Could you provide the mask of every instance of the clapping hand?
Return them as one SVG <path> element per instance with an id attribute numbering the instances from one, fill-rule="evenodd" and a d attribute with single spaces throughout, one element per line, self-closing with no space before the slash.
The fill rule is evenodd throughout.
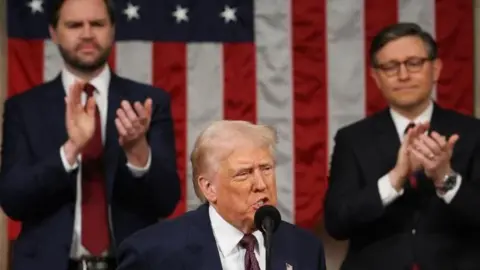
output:
<path id="1" fill-rule="evenodd" d="M 452 135 L 448 139 L 436 132 L 434 130 L 429 137 L 427 134 L 422 134 L 413 140 L 407 151 L 419 161 L 420 161 L 425 171 L 426 176 L 432 179 L 436 185 L 440 185 L 446 175 L 452 171 L 450 161 L 454 147 L 459 138 L 457 134 Z"/>
<path id="2" fill-rule="evenodd" d="M 148 143 L 146 138 L 146 134 L 150 126 L 152 110 L 152 100 L 148 97 L 143 104 L 137 101 L 132 105 L 127 101 L 122 101 L 121 106 L 117 111 L 117 117 L 115 121 L 119 136 L 119 143 L 126 153 L 127 157 L 132 164 L 142 166 L 146 164 L 148 157 Z"/>
<path id="3" fill-rule="evenodd" d="M 82 150 L 92 137 L 95 130 L 95 114 L 96 106 L 95 99 L 92 97 L 88 98 L 85 106 L 82 106 L 81 97 L 85 84 L 81 82 L 76 82 L 69 88 L 69 94 L 65 97 L 66 111 L 66 115 L 65 117 L 67 133 L 70 141 L 74 147 L 76 154 L 78 154 Z"/>
<path id="4" fill-rule="evenodd" d="M 396 190 L 400 190 L 403 186 L 408 176 L 409 175 L 420 169 L 422 165 L 418 159 L 411 155 L 408 150 L 411 144 L 412 144 L 416 137 L 428 130 L 430 124 L 426 123 L 417 125 L 413 128 L 409 129 L 405 135 L 397 155 L 397 159 L 395 167 L 389 172 L 389 177 L 392 185 Z"/>

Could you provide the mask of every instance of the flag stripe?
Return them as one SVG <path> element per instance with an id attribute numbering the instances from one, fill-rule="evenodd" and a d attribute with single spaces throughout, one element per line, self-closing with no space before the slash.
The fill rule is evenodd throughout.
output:
<path id="1" fill-rule="evenodd" d="M 327 51 L 326 4 L 325 0 L 312 1 L 308 0 L 292 0 L 293 52 L 294 96 L 294 124 L 295 190 L 295 223 L 304 227 L 312 227 L 317 223 L 323 207 L 323 201 L 327 180 L 328 145 L 327 100 Z"/>
<path id="2" fill-rule="evenodd" d="M 253 43 L 226 43 L 223 47 L 224 99 L 224 119 L 244 120 L 254 122 L 256 122 L 256 98 L 255 47 Z"/>
<path id="3" fill-rule="evenodd" d="M 116 50 L 115 57 L 110 57 L 116 60 L 114 63 L 116 66 L 115 70 L 118 75 L 123 76 L 142 83 L 152 84 L 152 59 L 153 61 L 152 52 L 152 43 L 144 41 L 120 41 L 116 43 Z"/>
<path id="4" fill-rule="evenodd" d="M 48 81 L 54 79 L 59 73 L 63 65 L 63 60 L 58 49 L 56 44 L 55 44 L 50 40 L 45 40 L 44 43 L 44 58 L 43 77 L 43 81 Z"/>
<path id="5" fill-rule="evenodd" d="M 436 18 L 449 18 L 442 20 L 437 20 L 436 29 L 439 52 L 439 56 L 443 63 L 442 75 L 437 86 L 437 97 L 439 104 L 449 108 L 454 108 L 466 114 L 473 115 L 473 84 L 474 56 L 473 39 L 474 32 L 473 25 L 473 1 L 444 0 L 437 0 L 436 4 L 435 15 Z"/>
<path id="6" fill-rule="evenodd" d="M 8 82 L 8 91 L 7 96 L 10 96 L 21 93 L 33 86 L 38 84 L 43 83 L 44 53 L 44 45 L 43 40 L 25 40 L 13 38 L 9 38 L 7 44 L 7 54 L 8 60 L 7 64 L 8 72 L 7 78 Z"/>
<path id="7" fill-rule="evenodd" d="M 373 38 L 383 27 L 397 22 L 397 0 L 391 0 L 387 1 L 383 0 L 364 0 L 364 7 L 365 19 L 364 23 L 365 35 L 365 63 L 366 67 L 365 71 L 366 87 L 366 114 L 369 115 L 383 108 L 387 105 L 385 100 L 370 75 L 370 59 L 368 52 Z"/>
<path id="8" fill-rule="evenodd" d="M 153 61 L 152 65 L 153 73 L 153 85 L 169 92 L 171 99 L 171 108 L 174 127 L 174 131 L 176 143 L 176 149 L 177 171 L 179 175 L 181 188 L 181 198 L 172 216 L 173 217 L 183 214 L 187 210 L 186 203 L 187 181 L 192 181 L 187 178 L 188 155 L 187 150 L 187 88 L 187 49 L 184 43 L 163 42 L 159 43 L 157 42 L 153 44 Z"/>
<path id="9" fill-rule="evenodd" d="M 277 170 L 276 168 L 278 199 L 278 208 L 284 221 L 294 222 L 295 206 L 293 196 L 295 180 L 293 173 L 293 135 L 292 102 L 293 98 L 292 81 L 291 26 L 290 2 L 283 0 L 264 0 L 255 2 L 255 13 L 254 17 L 255 29 L 257 87 L 257 121 L 262 124 L 271 125 L 276 128 L 279 138 L 277 148 Z"/>
<path id="10" fill-rule="evenodd" d="M 399 22 L 413 22 L 418 24 L 426 31 L 430 33 L 435 37 L 435 0 L 424 0 L 420 1 L 416 0 L 398 0 L 398 18 Z"/>
<path id="11" fill-rule="evenodd" d="M 334 143 L 333 139 L 338 129 L 346 125 L 361 119 L 365 116 L 365 102 L 358 102 L 365 100 L 365 79 L 364 34 L 363 20 L 364 22 L 363 0 L 352 1 L 350 0 L 336 0 L 327 2 L 328 54 L 328 103 L 328 133 L 329 158 L 333 150 Z"/>
<path id="12" fill-rule="evenodd" d="M 223 103 L 224 99 L 223 70 L 223 45 L 216 43 L 189 43 L 187 47 L 187 61 L 188 65 L 187 82 L 187 103 L 188 121 L 187 123 L 188 153 L 191 153 L 196 139 L 202 130 L 213 121 L 222 119 L 224 108 Z M 195 194 L 191 180 L 192 176 L 191 166 L 188 166 L 187 197 L 187 209 L 190 210 L 195 208 L 199 205 L 199 201 Z"/>
<path id="13" fill-rule="evenodd" d="M 424 30 L 429 32 L 434 38 L 436 34 L 435 23 L 435 0 L 424 0 L 420 1 L 416 0 L 398 0 L 398 20 L 401 22 L 413 22 L 419 24 Z M 432 92 L 432 98 L 436 100 L 436 85 Z"/>
<path id="14" fill-rule="evenodd" d="M 112 46 L 108 59 L 108 63 L 110 67 L 112 70 L 116 70 L 117 66 L 117 54 L 116 49 L 117 45 L 116 43 Z M 130 52 L 130 53 L 134 54 L 131 52 Z"/>

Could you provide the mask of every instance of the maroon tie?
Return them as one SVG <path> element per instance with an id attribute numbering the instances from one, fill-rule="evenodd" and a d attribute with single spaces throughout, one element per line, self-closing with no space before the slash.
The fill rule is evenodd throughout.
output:
<path id="1" fill-rule="evenodd" d="M 409 181 L 412 188 L 416 188 L 417 186 L 417 179 L 415 173 L 414 173 L 409 176 Z M 415 127 L 415 123 L 411 122 L 410 122 L 405 129 L 404 133 L 405 135 L 408 131 L 410 129 Z M 414 263 L 411 270 L 419 270 L 419 269 L 418 265 Z"/>
<path id="2" fill-rule="evenodd" d="M 415 188 L 417 187 L 417 179 L 415 174 L 410 174 L 408 178 L 409 178 L 410 187 Z M 415 127 L 415 123 L 412 122 L 408 124 L 404 131 L 404 135 L 405 134 L 409 131 L 408 130 Z"/>
<path id="3" fill-rule="evenodd" d="M 260 270 L 259 264 L 256 258 L 254 251 L 256 240 L 255 236 L 251 234 L 247 234 L 246 236 L 245 234 L 240 243 L 241 246 L 246 249 L 246 252 L 244 262 L 245 266 L 245 270 Z"/>
<path id="4" fill-rule="evenodd" d="M 100 256 L 101 253 L 109 249 L 109 234 L 107 216 L 106 192 L 104 175 L 103 160 L 103 148 L 101 132 L 101 120 L 99 114 L 98 107 L 95 108 L 95 131 L 92 138 L 85 148 L 82 153 L 82 163 L 81 167 L 82 183 L 82 230 L 82 245 L 94 256 Z M 88 97 L 92 97 L 95 88 L 91 85 L 87 84 L 84 90 Z"/>

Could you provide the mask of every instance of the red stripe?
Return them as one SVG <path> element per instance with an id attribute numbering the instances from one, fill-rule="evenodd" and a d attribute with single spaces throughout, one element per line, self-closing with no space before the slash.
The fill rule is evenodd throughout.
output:
<path id="1" fill-rule="evenodd" d="M 326 12 L 326 0 L 313 1 L 307 0 L 292 0 L 293 46 L 294 127 L 294 143 L 295 175 L 294 179 L 295 213 L 295 223 L 303 227 L 311 228 L 318 222 L 323 210 L 323 200 L 327 184 L 328 141 L 327 104 L 327 78 L 326 74 L 327 62 L 327 54 L 326 41 L 327 37 Z"/>
<path id="2" fill-rule="evenodd" d="M 365 32 L 365 50 L 366 60 L 365 64 L 366 92 L 366 114 L 368 116 L 382 109 L 387 105 L 386 101 L 370 75 L 370 58 L 368 54 L 368 51 L 373 38 L 383 27 L 397 22 L 398 12 L 397 1 L 393 0 L 364 0 Z"/>
<path id="3" fill-rule="evenodd" d="M 169 43 L 163 42 L 153 44 L 153 82 L 154 86 L 159 87 L 169 92 L 171 97 L 171 107 L 173 118 L 176 142 L 177 158 L 177 167 L 181 182 L 181 191 L 182 189 L 181 199 L 172 217 L 182 214 L 187 210 L 186 201 L 187 183 L 186 185 L 187 169 L 186 165 L 187 157 L 187 127 L 186 123 L 187 117 L 186 106 L 187 98 L 186 94 L 187 88 L 187 63 L 186 57 L 187 53 L 185 43 Z"/>
<path id="4" fill-rule="evenodd" d="M 111 69 L 114 70 L 116 69 L 116 47 L 115 43 L 112 47 L 108 60 L 108 63 Z"/>
<path id="5" fill-rule="evenodd" d="M 474 56 L 473 1 L 443 0 L 437 0 L 435 16 L 437 18 L 436 23 L 436 37 L 439 49 L 439 56 L 443 63 L 443 67 L 437 87 L 437 100 L 440 105 L 471 115 L 473 114 L 474 106 Z"/>
<path id="6" fill-rule="evenodd" d="M 246 120 L 247 121 L 256 122 L 256 76 L 255 45 L 251 43 L 231 43 L 223 45 L 224 67 L 224 119 Z"/>
<path id="7" fill-rule="evenodd" d="M 19 94 L 39 84 L 43 83 L 44 77 L 43 71 L 44 67 L 44 42 L 41 40 L 29 40 L 27 41 L 19 39 L 8 39 L 7 50 L 7 55 L 8 59 L 7 64 L 7 83 L 8 87 L 7 96 L 10 97 L 14 95 Z M 16 239 L 20 231 L 21 223 L 10 220 L 8 222 L 8 236 L 10 240 Z"/>
<path id="8" fill-rule="evenodd" d="M 21 93 L 28 89 L 44 82 L 44 76 L 43 72 L 44 66 L 44 44 L 43 40 L 24 40 L 9 38 L 7 48 L 8 62 L 7 60 L 8 73 L 7 77 L 8 83 L 8 96 L 10 96 Z"/>

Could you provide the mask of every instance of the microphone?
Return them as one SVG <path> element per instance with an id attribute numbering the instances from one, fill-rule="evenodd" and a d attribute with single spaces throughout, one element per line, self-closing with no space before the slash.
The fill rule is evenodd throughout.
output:
<path id="1" fill-rule="evenodd" d="M 271 270 L 271 261 L 270 257 L 271 251 L 271 238 L 273 234 L 277 229 L 279 225 L 281 220 L 281 216 L 278 210 L 274 206 L 268 205 L 262 205 L 256 212 L 254 217 L 255 227 L 262 231 L 265 239 L 264 243 L 266 250 L 266 270 Z"/>

